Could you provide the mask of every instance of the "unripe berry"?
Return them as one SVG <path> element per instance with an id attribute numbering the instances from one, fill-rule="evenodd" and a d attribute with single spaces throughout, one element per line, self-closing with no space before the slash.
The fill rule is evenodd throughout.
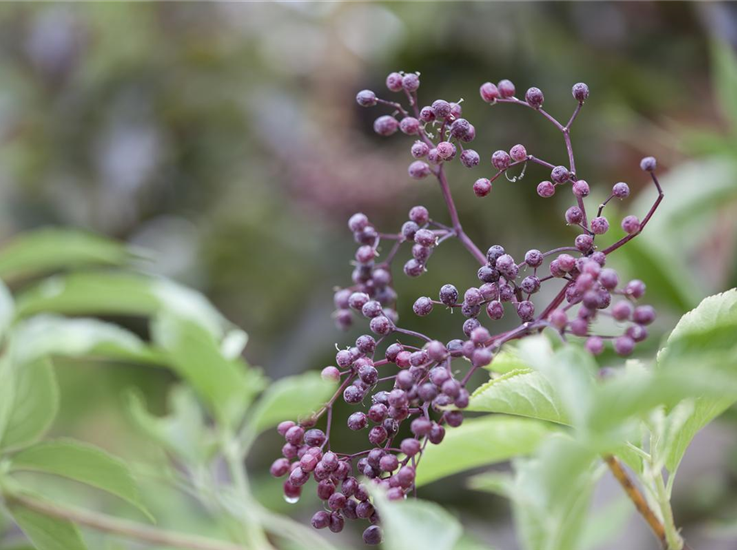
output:
<path id="1" fill-rule="evenodd" d="M 433 308 L 433 304 L 432 300 L 428 297 L 419 297 L 415 302 L 413 306 L 413 310 L 416 315 L 421 316 L 426 316 L 431 313 Z"/>
<path id="2" fill-rule="evenodd" d="M 480 88 L 480 95 L 483 100 L 488 103 L 494 103 L 500 96 L 500 92 L 497 87 L 497 86 L 489 82 L 483 83 Z"/>
<path id="3" fill-rule="evenodd" d="M 408 168 L 408 173 L 411 178 L 416 179 L 422 179 L 428 176 L 431 172 L 429 165 L 422 161 L 418 160 L 411 163 Z"/>
<path id="4" fill-rule="evenodd" d="M 629 186 L 623 182 L 618 182 L 613 186 L 612 191 L 613 195 L 618 198 L 623 199 L 629 196 L 630 192 Z"/>
<path id="5" fill-rule="evenodd" d="M 386 83 L 387 87 L 390 91 L 397 92 L 402 91 L 402 82 L 403 78 L 401 74 L 397 72 L 392 72 L 387 76 Z"/>
<path id="6" fill-rule="evenodd" d="M 564 166 L 560 165 L 553 168 L 551 172 L 551 178 L 553 182 L 560 184 L 566 182 L 570 177 L 570 171 Z"/>
<path id="7" fill-rule="evenodd" d="M 376 96 L 374 92 L 370 90 L 362 90 L 357 94 L 356 99 L 359 106 L 365 107 L 369 107 L 373 106 L 377 104 L 377 100 Z"/>
<path id="8" fill-rule="evenodd" d="M 530 87 L 525 94 L 525 98 L 528 104 L 535 109 L 539 109 L 543 104 L 544 100 L 544 96 L 541 90 L 535 87 Z"/>
<path id="9" fill-rule="evenodd" d="M 446 160 L 451 160 L 455 157 L 456 151 L 456 147 L 452 143 L 447 141 L 444 141 L 437 144 L 436 149 L 438 154 L 441 159 Z"/>
<path id="10" fill-rule="evenodd" d="M 555 193 L 555 187 L 552 182 L 548 181 L 543 181 L 538 184 L 537 188 L 537 192 L 540 197 L 547 198 L 552 197 Z"/>
<path id="11" fill-rule="evenodd" d="M 461 154 L 460 159 L 461 163 L 467 168 L 472 168 L 478 165 L 480 161 L 480 157 L 478 153 L 474 150 L 470 149 L 465 149 Z"/>
<path id="12" fill-rule="evenodd" d="M 493 153 L 491 161 L 494 167 L 501 171 L 506 169 L 510 166 L 511 162 L 511 158 L 509 154 L 505 151 L 501 150 L 497 150 L 497 151 Z"/>
<path id="13" fill-rule="evenodd" d="M 389 136 L 395 133 L 399 127 L 399 123 L 397 121 L 394 117 L 388 115 L 384 115 L 376 119 L 373 127 L 375 132 L 380 135 L 385 136 Z"/>
<path id="14" fill-rule="evenodd" d="M 527 156 L 527 152 L 525 147 L 521 144 L 517 144 L 511 148 L 509 153 L 512 160 L 518 162 L 526 160 Z"/>
<path id="15" fill-rule="evenodd" d="M 572 95 L 579 103 L 583 103 L 589 96 L 589 87 L 585 83 L 579 82 L 572 87 Z"/>
<path id="16" fill-rule="evenodd" d="M 590 188 L 588 184 L 585 180 L 577 180 L 572 187 L 573 194 L 578 197 L 587 197 L 590 193 Z"/>
<path id="17" fill-rule="evenodd" d="M 432 110 L 436 117 L 442 119 L 448 117 L 451 113 L 451 105 L 447 101 L 440 99 L 437 100 L 432 103 Z"/>
<path id="18" fill-rule="evenodd" d="M 617 354 L 621 356 L 628 356 L 633 352 L 635 344 L 634 340 L 628 336 L 620 336 L 614 340 L 614 348 Z"/>
<path id="19" fill-rule="evenodd" d="M 509 98 L 514 96 L 516 91 L 514 84 L 509 80 L 505 79 L 498 82 L 497 86 L 499 93 L 502 98 Z"/>
<path id="20" fill-rule="evenodd" d="M 448 284 L 447 285 L 443 285 L 440 289 L 439 297 L 441 302 L 443 302 L 446 306 L 450 306 L 455 305 L 458 301 L 458 289 L 452 285 Z"/>
<path id="21" fill-rule="evenodd" d="M 414 135 L 419 133 L 420 126 L 420 122 L 416 118 L 412 117 L 404 117 L 399 124 L 400 129 L 404 134 L 409 135 Z"/>
<path id="22" fill-rule="evenodd" d="M 566 210 L 565 216 L 566 222 L 571 225 L 576 225 L 582 222 L 583 218 L 583 214 L 580 208 L 576 206 L 572 206 Z"/>
<path id="23" fill-rule="evenodd" d="M 601 216 L 602 217 L 596 217 L 591 220 L 591 229 L 593 233 L 597 235 L 601 235 L 607 232 L 609 228 L 609 225 L 608 221 L 605 217 Z"/>
<path id="24" fill-rule="evenodd" d="M 336 367 L 332 366 L 328 366 L 323 369 L 321 373 L 322 380 L 329 381 L 338 382 L 340 379 L 340 371 Z"/>
<path id="25" fill-rule="evenodd" d="M 646 157 L 642 159 L 640 163 L 640 167 L 643 171 L 647 171 L 652 172 L 656 169 L 657 163 L 655 157 L 649 156 L 651 157 Z"/>
<path id="26" fill-rule="evenodd" d="M 418 75 L 413 73 L 405 75 L 402 79 L 402 87 L 406 90 L 410 92 L 414 92 L 419 88 L 420 84 L 420 80 Z"/>
<path id="27" fill-rule="evenodd" d="M 492 189 L 492 185 L 490 181 L 486 178 L 478 178 L 473 185 L 473 189 L 474 193 L 477 197 L 482 198 L 488 195 Z"/>
<path id="28" fill-rule="evenodd" d="M 638 232 L 640 228 L 640 223 L 637 217 L 633 215 L 629 215 L 624 218 L 621 223 L 621 226 L 624 231 L 629 234 L 634 234 Z"/>

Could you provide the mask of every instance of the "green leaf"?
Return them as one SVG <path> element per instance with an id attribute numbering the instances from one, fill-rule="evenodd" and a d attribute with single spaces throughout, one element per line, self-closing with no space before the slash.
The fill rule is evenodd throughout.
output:
<path id="1" fill-rule="evenodd" d="M 3 438 L 11 417 L 15 400 L 15 375 L 13 366 L 7 354 L 0 355 L 0 384 L 0 449 L 2 445 Z"/>
<path id="2" fill-rule="evenodd" d="M 711 59 L 713 82 L 714 89 L 718 98 L 721 110 L 730 122 L 733 129 L 737 129 L 737 58 L 734 53 L 733 48 L 725 41 L 716 40 L 712 43 L 711 54 Z"/>
<path id="3" fill-rule="evenodd" d="M 55 375 L 51 364 L 47 360 L 39 360 L 13 369 L 15 389 L 12 408 L 0 441 L 0 448 L 6 449 L 13 448 L 19 448 L 29 445 L 38 439 L 47 431 L 54 419 L 58 410 L 59 402 L 58 388 Z"/>
<path id="4" fill-rule="evenodd" d="M 310 372 L 305 374 L 283 378 L 275 382 L 266 390 L 249 415 L 249 424 L 254 433 L 260 433 L 276 425 L 283 420 L 296 419 L 314 412 L 330 398 L 337 389 L 336 383 L 323 380 L 319 373 Z"/>
<path id="5" fill-rule="evenodd" d="M 107 265 L 111 266 L 122 265 L 134 257 L 131 251 L 122 244 L 82 231 L 56 228 L 58 229 L 43 229 L 23 234 L 14 239 L 0 251 L 0 277 L 5 280 L 62 269 L 69 269 L 92 265 Z"/>
<path id="6" fill-rule="evenodd" d="M 112 494 L 131 504 L 153 519 L 143 504 L 137 485 L 127 465 L 121 460 L 96 447 L 71 440 L 55 440 L 36 444 L 21 451 L 13 456 L 11 462 L 11 471 L 31 471 L 57 475 L 92 486 Z"/>
<path id="7" fill-rule="evenodd" d="M 578 550 L 582 544 L 582 536 L 589 503 L 597 476 L 594 467 L 597 455 L 579 442 L 561 434 L 553 434 L 540 448 L 533 458 L 515 461 L 516 476 L 512 491 L 513 516 L 525 550 Z"/>
<path id="8" fill-rule="evenodd" d="M 176 456 L 184 459 L 186 463 L 203 464 L 213 456 L 217 446 L 214 436 L 207 430 L 201 408 L 191 388 L 181 385 L 171 389 L 168 396 L 170 415 L 162 417 L 157 417 L 150 414 L 140 393 L 134 390 L 129 391 L 126 396 L 127 411 L 132 422 L 139 430 L 152 439 L 162 445 Z"/>
<path id="9" fill-rule="evenodd" d="M 547 437 L 553 429 L 550 425 L 534 420 L 496 415 L 491 415 L 478 418 L 468 419 L 459 427 L 448 431 L 443 445 L 433 445 L 426 448 L 423 454 L 422 465 L 417 472 L 417 485 L 421 486 L 431 482 L 472 468 L 504 461 L 533 452 L 543 438 Z"/>
<path id="10" fill-rule="evenodd" d="M 387 550 L 452 550 L 460 538 L 462 533 L 460 522 L 435 503 L 415 499 L 399 501 L 389 501 L 379 489 L 373 493 L 374 502 L 378 509 L 381 516 L 384 535 L 383 547 Z"/>
<path id="11" fill-rule="evenodd" d="M 67 521 L 56 519 L 36 512 L 20 505 L 14 504 L 9 506 L 12 517 L 33 544 L 37 550 L 86 550 L 86 547 L 76 526 Z"/>
<path id="12" fill-rule="evenodd" d="M 669 337 L 665 348 L 658 354 L 658 368 L 665 373 L 676 371 L 684 367 L 692 371 L 697 368 L 695 375 L 699 377 L 698 367 L 704 368 L 706 353 L 713 354 L 725 349 L 724 355 L 716 355 L 720 370 L 729 371 L 733 374 L 737 374 L 737 357 L 734 352 L 734 334 L 737 334 L 737 288 L 724 293 L 706 298 L 695 309 L 683 316 Z M 666 468 L 671 472 L 675 472 L 689 444 L 697 432 L 737 401 L 737 395 L 726 391 L 723 396 L 706 395 L 696 398 L 693 402 L 693 409 L 687 420 L 678 420 L 682 427 L 673 433 L 673 441 L 668 442 L 669 452 L 665 461 Z M 708 372 L 702 372 L 700 376 L 708 376 Z"/>
<path id="13" fill-rule="evenodd" d="M 165 311 L 196 323 L 217 338 L 222 338 L 233 328 L 202 294 L 162 278 L 117 272 L 87 272 L 53 276 L 17 296 L 17 319 L 40 313 L 56 313 L 74 315 L 122 315 L 151 316 Z"/>
<path id="14" fill-rule="evenodd" d="M 501 352 L 494 356 L 493 360 L 486 368 L 494 372 L 505 374 L 515 370 L 528 369 L 530 368 L 521 358 L 517 349 L 508 344 L 507 344 Z"/>
<path id="15" fill-rule="evenodd" d="M 52 315 L 39 315 L 19 323 L 12 332 L 12 342 L 11 351 L 14 363 L 22 365 L 40 358 L 58 355 L 76 357 L 90 355 L 96 355 L 154 364 L 161 363 L 163 358 L 142 341 L 138 336 L 114 324 L 92 319 L 73 319 Z"/>
<path id="16" fill-rule="evenodd" d="M 570 423 L 562 403 L 544 376 L 530 369 L 516 369 L 493 379 L 476 389 L 472 395 L 468 409 L 470 411 L 502 413 L 533 418 L 563 424 Z"/>
<path id="17" fill-rule="evenodd" d="M 239 359 L 228 359 L 222 354 L 220 345 L 214 336 L 197 323 L 187 318 L 177 317 L 171 314 L 160 314 L 152 322 L 152 339 L 167 355 L 175 371 L 188 381 L 218 419 L 230 425 L 240 421 L 242 415 L 254 397 L 263 388 L 263 380 L 253 371 L 249 371 L 245 363 Z"/>
<path id="18" fill-rule="evenodd" d="M 585 550 L 594 550 L 615 537 L 623 531 L 629 518 L 631 517 L 634 510 L 632 503 L 629 499 L 623 496 L 619 496 L 612 501 L 608 503 L 600 510 L 593 514 L 586 522 L 583 528 L 581 548 Z"/>
<path id="19" fill-rule="evenodd" d="M 486 472 L 472 477 L 468 479 L 467 486 L 471 489 L 481 491 L 511 499 L 513 494 L 514 480 L 511 474 L 504 472 Z"/>
<path id="20" fill-rule="evenodd" d="M 13 320 L 15 307 L 12 295 L 6 285 L 0 281 L 0 339 L 4 337 Z"/>

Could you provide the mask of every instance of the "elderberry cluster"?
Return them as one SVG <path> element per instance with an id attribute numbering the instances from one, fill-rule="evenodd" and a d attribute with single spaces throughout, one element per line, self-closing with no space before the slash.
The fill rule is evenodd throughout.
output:
<path id="1" fill-rule="evenodd" d="M 646 327 L 656 318 L 652 306 L 633 304 L 645 294 L 645 284 L 636 279 L 621 285 L 617 272 L 606 266 L 607 256 L 641 233 L 663 197 L 652 156 L 642 160 L 641 168 L 650 175 L 659 195 L 642 221 L 630 214 L 620 224 L 625 235 L 609 246 L 600 247 L 595 239 L 609 231 L 609 221 L 601 214 L 610 201 L 629 197 L 629 185 L 619 181 L 589 220 L 585 203 L 591 186 L 577 174 L 569 131 L 590 93 L 584 83 L 573 85 L 572 94 L 578 105 L 565 125 L 543 110 L 544 93 L 532 87 L 518 100 L 513 82 L 485 83 L 480 88 L 481 99 L 489 104 L 514 103 L 539 112 L 563 134 L 569 165 L 555 165 L 529 153 L 522 143 L 493 153 L 489 159 L 495 174 L 474 180 L 472 191 L 481 198 L 490 195 L 493 182 L 503 174 L 511 181 L 523 180 L 528 163 L 544 167 L 551 176 L 537 184 L 537 194 L 546 199 L 570 185 L 572 204 L 561 217 L 576 232 L 567 245 L 544 252 L 533 248 L 517 258 L 500 245 L 493 245 L 484 253 L 465 233 L 457 214 L 444 166 L 456 159 L 469 170 L 481 165 L 481 155 L 465 145 L 475 140 L 476 128 L 463 117 L 460 103 L 438 99 L 420 109 L 418 101 L 419 75 L 412 73 L 390 73 L 386 82 L 389 91 L 405 94 L 408 106 L 380 98 L 370 90 L 359 91 L 356 102 L 363 107 L 384 106 L 392 110 L 374 121 L 374 132 L 387 137 L 398 131 L 417 138 L 410 147 L 409 177 L 420 179 L 433 175 L 439 183 L 450 217 L 449 226 L 432 219 L 424 206 L 415 206 L 396 233 L 380 233 L 363 213 L 354 214 L 347 223 L 358 245 L 351 286 L 337 290 L 334 297 L 336 325 L 348 329 L 356 316 L 366 318 L 371 334 L 360 335 L 353 346 L 337 351 L 335 365 L 323 368 L 322 377 L 339 383 L 339 390 L 318 413 L 298 424 L 285 420 L 277 429 L 286 440 L 281 457 L 272 464 L 271 473 L 278 477 L 287 476 L 283 489 L 286 499 L 295 501 L 310 478 L 317 480 L 317 494 L 325 506 L 311 518 L 314 528 L 342 531 L 345 519 L 369 521 L 362 538 L 368 545 L 381 542 L 379 516 L 370 501 L 367 483 L 383 486 L 389 499 L 404 499 L 414 488 L 415 474 L 426 445 L 442 443 L 446 428 L 460 427 L 471 397 L 466 386 L 474 371 L 490 364 L 505 343 L 552 328 L 564 342 L 572 337 L 585 338 L 584 347 L 593 354 L 600 354 L 610 340 L 616 353 L 626 357 L 647 335 Z M 398 325 L 397 294 L 393 287 L 392 264 L 402 247 L 410 247 L 411 257 L 403 266 L 404 275 L 415 278 L 426 272 L 428 259 L 443 242 L 454 237 L 477 259 L 479 285 L 460 291 L 450 283 L 440 287 L 437 300 L 424 295 L 415 300 L 412 311 L 419 316 L 429 315 L 435 307 L 461 310 L 459 338 L 444 343 Z M 359 408 L 345 419 L 349 429 L 366 433 L 368 448 L 351 454 L 331 450 L 330 431 L 336 399 Z M 511 311 L 520 320 L 515 329 L 493 332 L 493 324 Z M 595 322 L 601 317 L 610 317 L 617 328 L 613 334 L 601 334 Z M 544 284 L 560 286 L 554 298 L 540 304 L 539 294 Z M 321 416 L 326 415 L 326 432 L 314 427 Z M 393 243 L 381 261 L 382 242 Z M 458 370 L 457 359 L 469 366 Z"/>

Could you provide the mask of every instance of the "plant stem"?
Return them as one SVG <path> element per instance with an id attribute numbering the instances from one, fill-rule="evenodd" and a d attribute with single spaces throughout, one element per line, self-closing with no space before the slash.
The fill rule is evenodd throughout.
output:
<path id="1" fill-rule="evenodd" d="M 113 534 L 155 545 L 160 545 L 174 547 L 186 550 L 247 550 L 237 544 L 205 538 L 200 536 L 168 531 L 131 521 L 119 519 L 103 514 L 68 506 L 63 506 L 19 494 L 7 495 L 7 502 L 17 504 L 46 516 L 67 521 L 102 532 Z"/>
<path id="2" fill-rule="evenodd" d="M 658 504 L 662 515 L 666 538 L 669 550 L 682 550 L 684 546 L 684 542 L 676 527 L 670 502 L 663 479 L 662 473 L 658 473 L 655 477 L 655 486 Z"/>
<path id="3" fill-rule="evenodd" d="M 650 528 L 661 543 L 664 549 L 669 549 L 665 528 L 662 522 L 648 504 L 640 489 L 636 486 L 625 470 L 620 461 L 612 455 L 608 455 L 603 458 L 607 463 L 614 476 L 623 488 L 625 492 L 632 502 L 637 510 L 643 517 Z M 682 547 L 671 547 L 670 550 L 681 550 Z"/>

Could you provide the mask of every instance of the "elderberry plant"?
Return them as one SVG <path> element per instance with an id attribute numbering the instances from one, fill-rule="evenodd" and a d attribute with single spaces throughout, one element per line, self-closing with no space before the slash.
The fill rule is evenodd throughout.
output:
<path id="1" fill-rule="evenodd" d="M 370 89 L 359 92 L 356 99 L 360 107 L 388 107 L 390 112 L 374 120 L 374 132 L 385 137 L 399 132 L 414 137 L 408 174 L 413 179 L 436 178 L 447 207 L 450 225 L 431 217 L 425 206 L 414 206 L 402 226 L 393 232 L 380 232 L 363 213 L 354 214 L 347 223 L 358 245 L 351 285 L 340 289 L 334 295 L 336 326 L 346 330 L 358 316 L 367 320 L 371 334 L 361 335 L 353 345 L 337 351 L 335 365 L 323 368 L 322 377 L 339 382 L 339 389 L 317 413 L 297 423 L 286 419 L 277 428 L 285 440 L 281 457 L 272 464 L 271 474 L 284 478 L 284 496 L 294 502 L 312 477 L 317 483 L 316 492 L 326 507 L 313 515 L 312 526 L 340 532 L 346 519 L 369 521 L 362 538 L 368 545 L 381 542 L 380 519 L 363 478 L 386 489 L 388 500 L 400 500 L 414 491 L 416 472 L 427 444 L 440 445 L 447 429 L 460 426 L 470 398 L 468 383 L 476 370 L 488 366 L 506 343 L 551 329 L 564 341 L 583 338 L 585 350 L 597 356 L 610 343 L 618 355 L 627 357 L 648 334 L 647 327 L 655 318 L 655 311 L 650 305 L 635 305 L 645 292 L 645 284 L 638 279 L 622 283 L 616 270 L 606 266 L 607 257 L 642 232 L 664 197 L 653 156 L 644 158 L 640 166 L 651 178 L 658 195 L 642 221 L 630 214 L 621 223 L 622 237 L 607 247 L 598 246 L 597 238 L 611 230 L 604 211 L 613 199 L 624 200 L 631 192 L 624 181 L 614 184 L 608 197 L 593 209 L 586 204 L 591 186 L 577 170 L 571 139 L 571 129 L 590 93 L 587 85 L 579 82 L 571 88 L 576 107 L 565 125 L 544 110 L 543 91 L 531 86 L 520 100 L 513 82 L 485 83 L 480 87 L 480 98 L 490 105 L 517 104 L 538 112 L 561 132 L 569 165 L 556 165 L 533 154 L 521 143 L 492 153 L 490 160 L 494 173 L 476 179 L 471 188 L 479 199 L 490 195 L 494 183 L 503 175 L 510 181 L 522 180 L 529 164 L 541 166 L 551 175 L 536 185 L 541 199 L 569 191 L 572 204 L 561 217 L 576 233 L 569 242 L 549 251 L 531 249 L 522 254 L 495 243 L 484 253 L 463 230 L 444 166 L 457 159 L 466 169 L 480 167 L 482 155 L 468 146 L 476 137 L 476 127 L 462 116 L 461 103 L 437 99 L 422 108 L 418 100 L 419 74 L 393 72 L 385 79 L 388 90 L 403 95 L 406 103 L 380 98 Z M 461 290 L 449 282 L 439 289 L 437 299 L 425 295 L 415 299 L 412 311 L 419 316 L 429 316 L 435 309 L 460 310 L 461 316 L 450 316 L 463 336 L 445 343 L 400 325 L 396 309 L 398 297 L 393 285 L 395 258 L 403 246 L 411 248 L 412 258 L 401 268 L 405 276 L 414 278 L 424 274 L 436 249 L 455 237 L 478 262 L 479 285 Z M 351 454 L 331 447 L 332 408 L 339 398 L 360 408 L 345 419 L 350 430 L 366 432 L 368 448 Z M 494 331 L 494 324 L 508 314 L 516 315 L 520 323 L 509 331 Z M 614 319 L 617 333 L 601 334 L 594 321 L 603 316 Z M 547 304 L 538 299 L 543 285 L 557 286 L 557 293 Z M 394 243 L 382 258 L 382 242 Z M 315 427 L 324 415 L 326 419 L 325 430 Z"/>

